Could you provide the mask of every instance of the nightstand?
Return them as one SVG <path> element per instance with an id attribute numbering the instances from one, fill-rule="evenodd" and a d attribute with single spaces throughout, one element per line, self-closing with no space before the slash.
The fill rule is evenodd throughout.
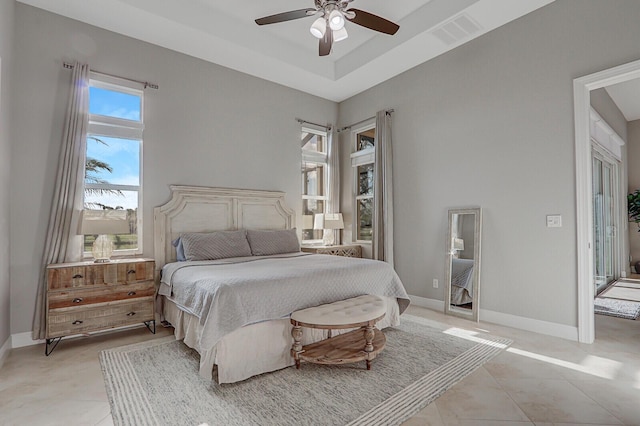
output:
<path id="1" fill-rule="evenodd" d="M 153 259 L 120 259 L 105 263 L 96 263 L 92 261 L 47 265 L 46 338 L 45 355 L 49 355 L 64 336 L 93 332 L 140 323 L 144 323 L 151 332 L 155 334 L 155 313 L 154 300 L 155 292 L 154 275 L 155 263 Z"/>
<path id="2" fill-rule="evenodd" d="M 335 245 L 331 246 L 304 246 L 300 248 L 304 252 L 319 254 L 327 254 L 340 256 L 347 257 L 353 257 L 362 258 L 362 247 L 359 245 Z"/>

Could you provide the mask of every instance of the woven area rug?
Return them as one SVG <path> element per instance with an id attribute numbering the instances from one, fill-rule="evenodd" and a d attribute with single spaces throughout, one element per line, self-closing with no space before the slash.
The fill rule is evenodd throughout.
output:
<path id="1" fill-rule="evenodd" d="M 594 310 L 596 314 L 612 316 L 628 319 L 635 320 L 640 316 L 640 284 L 636 282 L 620 280 L 597 296 L 594 301 Z"/>
<path id="2" fill-rule="evenodd" d="M 622 300 L 597 297 L 594 302 L 594 310 L 596 314 L 605 315 L 634 320 L 638 319 L 640 316 L 640 302 Z"/>
<path id="3" fill-rule="evenodd" d="M 292 367 L 254 377 L 239 383 L 219 385 L 198 375 L 199 355 L 181 342 L 170 337 L 101 352 L 100 359 L 114 423 L 118 425 L 313 425 L 397 425 L 415 414 L 459 381 L 510 345 L 510 340 L 455 328 L 414 316 L 404 315 L 400 326 L 384 330 L 387 340 L 386 347 L 372 363 L 372 371 L 364 369 L 364 362 L 339 366 L 325 366 L 303 363 L 299 371 Z"/>

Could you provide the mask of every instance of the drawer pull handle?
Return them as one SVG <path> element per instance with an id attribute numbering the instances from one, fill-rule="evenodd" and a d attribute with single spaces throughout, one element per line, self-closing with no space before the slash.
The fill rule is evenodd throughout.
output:
<path id="1" fill-rule="evenodd" d="M 75 320 L 75 321 L 71 323 L 74 325 L 78 325 L 83 323 L 83 321 L 81 320 Z"/>
<path id="2" fill-rule="evenodd" d="M 74 298 L 72 302 L 75 303 L 81 303 L 83 300 L 83 298 Z"/>
<path id="3" fill-rule="evenodd" d="M 130 312 L 125 315 L 129 316 L 133 316 L 137 313 L 134 312 Z"/>
<path id="4" fill-rule="evenodd" d="M 136 295 L 136 292 L 135 291 L 131 291 L 126 295 L 131 296 Z"/>
<path id="5" fill-rule="evenodd" d="M 136 273 L 135 269 L 132 269 L 128 271 L 127 274 L 134 274 Z"/>
<path id="6" fill-rule="evenodd" d="M 83 278 L 83 275 L 81 274 L 76 274 L 71 278 L 76 279 Z"/>

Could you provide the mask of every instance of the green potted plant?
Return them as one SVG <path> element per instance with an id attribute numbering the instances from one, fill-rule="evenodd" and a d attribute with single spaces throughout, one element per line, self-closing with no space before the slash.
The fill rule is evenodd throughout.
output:
<path id="1" fill-rule="evenodd" d="M 638 232 L 640 232 L 640 189 L 636 189 L 633 193 L 628 194 L 627 198 L 628 202 L 628 216 L 630 222 L 635 222 L 638 226 Z M 640 273 L 640 261 L 636 261 L 634 265 L 636 273 Z"/>
<path id="2" fill-rule="evenodd" d="M 627 198 L 628 200 L 628 216 L 630 222 L 634 222 L 639 226 L 638 232 L 640 232 L 640 189 L 637 189 L 635 192 L 628 194 Z"/>

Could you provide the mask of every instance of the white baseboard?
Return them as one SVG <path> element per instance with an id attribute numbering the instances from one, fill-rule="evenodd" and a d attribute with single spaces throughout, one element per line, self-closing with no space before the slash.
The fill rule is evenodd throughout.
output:
<path id="1" fill-rule="evenodd" d="M 0 348 L 0 367 L 1 369 L 4 363 L 4 362 L 9 355 L 9 354 L 11 347 L 11 343 L 12 339 L 10 335 Z"/>
<path id="2" fill-rule="evenodd" d="M 487 322 L 542 334 L 571 340 L 578 341 L 578 328 L 571 326 L 534 319 L 483 309 L 479 311 L 480 321 Z M 442 312 L 444 311 L 444 302 L 440 300 L 426 298 L 410 295 L 411 302 L 418 306 L 423 307 Z"/>
<path id="3" fill-rule="evenodd" d="M 12 348 L 17 348 L 34 345 L 40 344 L 45 342 L 45 340 L 32 340 L 32 332 L 24 332 L 22 333 L 16 333 L 12 334 L 11 338 L 12 342 Z"/>
<path id="4" fill-rule="evenodd" d="M 419 296 L 409 295 L 412 304 L 422 307 L 438 311 L 444 312 L 444 302 L 440 300 L 421 297 Z"/>

